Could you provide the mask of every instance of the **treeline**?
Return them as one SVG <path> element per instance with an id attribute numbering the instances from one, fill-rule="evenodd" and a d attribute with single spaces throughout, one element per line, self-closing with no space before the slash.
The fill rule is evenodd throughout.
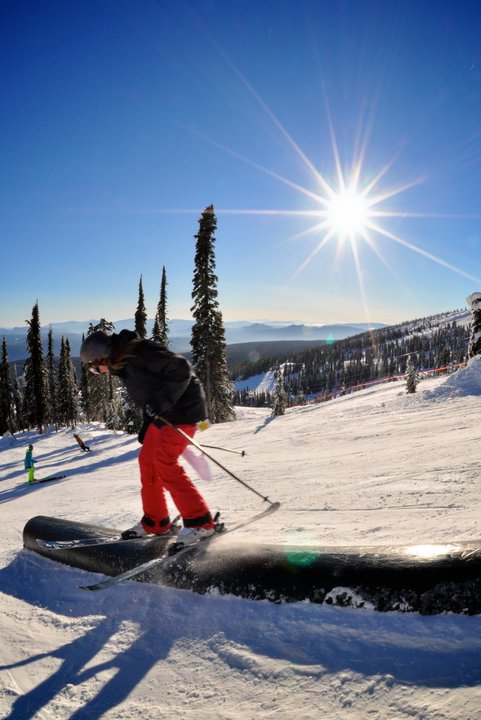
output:
<path id="1" fill-rule="evenodd" d="M 81 421 L 100 421 L 110 428 L 136 433 L 140 428 L 143 418 L 142 409 L 134 407 L 117 378 L 111 375 L 92 375 L 83 364 L 77 372 L 72 360 L 69 341 L 62 336 L 59 356 L 55 356 L 52 329 L 48 335 L 48 348 L 45 354 L 42 342 L 38 301 L 33 308 L 27 334 L 27 358 L 20 378 L 15 364 L 11 373 L 6 340 L 4 336 L 0 364 L 0 435 L 35 428 L 42 433 L 46 427 L 74 426 Z M 205 389 L 209 420 L 214 423 L 234 420 L 233 385 L 228 374 L 224 325 L 217 297 L 214 244 L 217 221 L 212 204 L 201 215 L 196 241 L 192 297 L 193 301 L 192 360 L 197 374 Z M 164 266 L 152 337 L 147 338 L 147 316 L 141 275 L 139 282 L 138 302 L 134 316 L 135 329 L 140 339 L 149 339 L 168 349 L 167 284 L 166 271 Z M 89 326 L 87 335 L 99 330 L 110 333 L 115 331 L 114 324 L 103 318 L 98 324 Z"/>
<path id="2" fill-rule="evenodd" d="M 314 395 L 323 395 L 378 379 L 406 373 L 408 361 L 411 360 L 417 372 L 463 362 L 467 359 L 470 334 L 470 327 L 446 319 L 455 313 L 450 313 L 421 319 L 360 334 L 323 346 L 272 360 L 267 358 L 254 362 L 241 363 L 233 369 L 232 375 L 234 379 L 240 380 L 264 373 L 274 368 L 281 368 L 289 405 L 301 404 Z M 266 391 L 258 393 L 246 389 L 235 392 L 235 404 L 262 407 L 274 405 L 273 393 Z"/>

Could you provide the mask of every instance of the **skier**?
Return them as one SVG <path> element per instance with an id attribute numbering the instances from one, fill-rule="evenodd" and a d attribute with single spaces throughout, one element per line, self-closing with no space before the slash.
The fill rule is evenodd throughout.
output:
<path id="1" fill-rule="evenodd" d="M 35 482 L 34 475 L 34 463 L 36 462 L 33 456 L 33 446 L 34 445 L 30 444 L 26 452 L 24 462 L 24 466 L 27 471 L 28 469 L 28 484 L 32 484 Z"/>
<path id="2" fill-rule="evenodd" d="M 85 444 L 83 440 L 79 435 L 74 433 L 74 435 L 73 436 L 79 445 L 82 451 L 90 451 L 90 447 L 86 445 Z"/>
<path id="3" fill-rule="evenodd" d="M 144 411 L 144 423 L 138 437 L 142 445 L 139 455 L 143 516 L 139 523 L 121 534 L 125 538 L 164 534 L 170 531 L 171 524 L 164 491 L 169 491 L 184 523 L 177 539 L 185 545 L 214 534 L 214 522 L 206 502 L 185 472 L 178 460 L 188 444 L 187 440 L 156 416 L 161 415 L 192 438 L 196 430 L 196 424 L 206 418 L 205 398 L 202 386 L 187 360 L 153 341 L 140 339 L 136 332 L 123 330 L 119 333 L 110 335 L 102 331 L 94 331 L 83 342 L 80 351 L 81 360 L 89 366 L 90 371 L 96 374 L 110 373 L 121 380 L 134 403 Z"/>

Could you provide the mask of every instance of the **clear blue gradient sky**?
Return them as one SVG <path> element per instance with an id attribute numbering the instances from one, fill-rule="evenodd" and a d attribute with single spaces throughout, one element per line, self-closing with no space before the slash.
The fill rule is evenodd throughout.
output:
<path id="1" fill-rule="evenodd" d="M 481 16 L 479 0 L 132 0 L 4 0 L 0 5 L 2 88 L 0 119 L 1 213 L 0 327 L 24 324 L 38 298 L 42 323 L 103 317 L 112 320 L 134 316 L 141 272 L 149 318 L 154 315 L 159 296 L 162 266 L 167 267 L 169 318 L 190 318 L 195 236 L 201 211 L 213 202 L 218 219 L 216 252 L 220 306 L 225 320 L 264 318 L 307 322 L 395 322 L 464 306 L 466 295 L 481 288 Z M 325 210 L 329 187 L 339 191 L 339 176 L 349 185 L 354 164 L 359 168 L 357 188 L 367 193 L 378 213 L 361 235 L 343 241 L 327 226 L 311 229 L 326 219 L 314 214 Z"/>

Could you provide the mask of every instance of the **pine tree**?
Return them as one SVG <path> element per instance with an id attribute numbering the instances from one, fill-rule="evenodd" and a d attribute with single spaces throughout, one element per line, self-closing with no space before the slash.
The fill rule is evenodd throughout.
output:
<path id="1" fill-rule="evenodd" d="M 119 395 L 119 408 L 117 412 L 118 420 L 120 424 L 117 428 L 124 430 L 130 434 L 138 434 L 143 424 L 143 412 L 131 399 L 124 389 L 121 387 Z"/>
<path id="2" fill-rule="evenodd" d="M 87 365 L 81 362 L 80 369 L 80 401 L 83 414 L 87 422 L 90 422 L 92 415 L 90 404 L 90 388 L 89 377 L 91 374 Z M 82 335 L 82 344 L 86 336 Z"/>
<path id="3" fill-rule="evenodd" d="M 110 429 L 123 427 L 123 422 L 128 422 L 128 431 L 134 433 L 139 432 L 143 421 L 143 413 L 128 397 L 123 404 L 117 397 L 116 401 L 112 395 L 108 418 L 106 424 Z M 139 291 L 138 306 L 135 315 L 135 330 L 141 339 L 147 338 L 147 315 L 145 307 L 141 274 L 139 284 Z M 129 421 L 125 420 L 128 415 Z"/>
<path id="4" fill-rule="evenodd" d="M 105 424 L 106 427 L 111 430 L 121 430 L 125 429 L 125 417 L 124 417 L 121 405 L 116 401 L 112 400 L 107 407 L 106 413 Z"/>
<path id="5" fill-rule="evenodd" d="M 161 332 L 160 326 L 157 315 L 155 316 L 152 333 L 152 338 L 151 336 L 152 341 L 157 342 L 160 344 Z"/>
<path id="6" fill-rule="evenodd" d="M 414 362 L 412 357 L 409 357 L 406 367 L 406 392 L 409 394 L 415 393 L 417 385 L 418 379 Z"/>
<path id="7" fill-rule="evenodd" d="M 14 364 L 13 393 L 13 404 L 12 433 L 26 429 L 26 423 L 23 411 L 23 396 L 21 391 L 17 373 L 17 368 Z"/>
<path id="8" fill-rule="evenodd" d="M 163 265 L 161 284 L 160 297 L 155 318 L 152 339 L 166 348 L 168 347 L 167 294 L 166 268 Z"/>
<path id="9" fill-rule="evenodd" d="M 29 427 L 36 426 L 40 434 L 48 420 L 48 397 L 47 370 L 43 351 L 38 302 L 33 307 L 31 321 L 26 321 L 29 326 L 27 334 L 27 347 L 29 354 L 24 366 L 25 389 L 24 398 L 26 417 Z"/>
<path id="10" fill-rule="evenodd" d="M 135 330 L 141 339 L 145 339 L 147 335 L 147 330 L 146 326 L 147 320 L 147 316 L 144 299 L 144 295 L 142 281 L 142 274 L 139 281 L 138 302 L 137 308 L 135 314 Z"/>
<path id="11" fill-rule="evenodd" d="M 287 394 L 284 387 L 284 380 L 283 373 L 280 367 L 278 367 L 276 373 L 276 384 L 275 389 L 273 395 L 273 406 L 272 415 L 277 416 L 284 415 L 287 407 L 287 400 L 288 402 Z"/>
<path id="12" fill-rule="evenodd" d="M 191 309 L 194 319 L 191 342 L 193 360 L 198 376 L 204 387 L 207 402 L 208 416 L 213 423 L 230 421 L 235 419 L 233 403 L 234 389 L 228 371 L 225 335 L 222 316 L 218 306 L 217 277 L 215 273 L 214 234 L 218 223 L 211 204 L 203 213 L 199 221 L 199 233 L 195 235 L 196 241 L 195 265 L 192 297 L 195 303 Z"/>
<path id="13" fill-rule="evenodd" d="M 109 408 L 114 396 L 115 390 L 117 386 L 117 381 L 110 374 L 96 375 L 87 372 L 88 394 L 88 411 L 90 415 L 90 420 L 106 422 L 109 414 Z M 98 324 L 94 325 L 90 324 L 88 329 L 87 336 L 99 330 L 101 330 L 107 333 L 112 333 L 114 329 L 113 323 L 102 318 Z"/>
<path id="14" fill-rule="evenodd" d="M 8 430 L 13 433 L 12 420 L 13 413 L 12 400 L 12 391 L 10 381 L 10 371 L 8 359 L 8 352 L 6 339 L 4 335 L 2 345 L 2 353 L 0 365 L 0 435 L 2 435 Z"/>
<path id="15" fill-rule="evenodd" d="M 78 391 L 75 372 L 71 357 L 70 346 L 69 341 L 62 336 L 60 357 L 58 375 L 58 386 L 59 390 L 58 397 L 58 414 L 60 423 L 65 426 L 75 426 L 78 416 Z"/>
<path id="16" fill-rule="evenodd" d="M 475 292 L 466 298 L 466 300 L 471 309 L 472 314 L 471 331 L 468 352 L 468 359 L 481 354 L 481 293 Z"/>
<path id="17" fill-rule="evenodd" d="M 53 333 L 51 327 L 48 334 L 47 362 L 48 388 L 49 421 L 57 427 L 59 422 L 58 413 L 58 395 L 57 376 L 54 352 Z"/>

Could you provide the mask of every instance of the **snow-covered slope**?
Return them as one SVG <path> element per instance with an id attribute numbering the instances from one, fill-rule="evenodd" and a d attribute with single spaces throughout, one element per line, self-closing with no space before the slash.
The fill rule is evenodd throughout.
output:
<path id="1" fill-rule="evenodd" d="M 41 514 L 122 528 L 138 520 L 140 513 L 136 439 L 121 433 L 112 433 L 94 424 L 78 429 L 93 451 L 82 454 L 69 431 L 39 435 L 31 433 L 0 441 L 0 498 L 2 502 L 0 592 L 2 652 L 0 663 L 0 716 L 14 720 L 92 718 L 155 720 L 171 716 L 188 720 L 343 719 L 478 719 L 481 702 L 481 617 L 443 615 L 430 617 L 334 608 L 307 604 L 279 605 L 132 583 L 90 596 L 77 587 L 96 576 L 52 562 L 22 549 L 22 529 L 30 517 Z M 438 542 L 480 538 L 479 421 L 481 370 L 478 359 L 448 378 L 423 380 L 416 395 L 406 395 L 404 383 L 388 384 L 325 403 L 293 409 L 284 416 L 271 418 L 267 410 L 241 408 L 237 422 L 212 427 L 198 438 L 205 443 L 246 450 L 246 457 L 214 451 L 221 461 L 249 483 L 283 505 L 272 519 L 239 533 L 239 540 L 293 544 L 338 545 Z M 212 465 L 212 481 L 197 480 L 212 509 L 222 510 L 225 521 L 258 508 L 261 500 Z M 69 476 L 63 481 L 28 487 L 21 464 L 27 443 L 33 442 L 38 477 L 62 470 Z"/>

